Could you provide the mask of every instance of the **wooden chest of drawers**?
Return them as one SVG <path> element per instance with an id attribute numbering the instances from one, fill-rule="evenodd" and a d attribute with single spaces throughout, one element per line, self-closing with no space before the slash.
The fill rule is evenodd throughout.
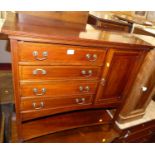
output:
<path id="1" fill-rule="evenodd" d="M 94 33 L 93 37 L 88 37 L 86 32 L 79 32 L 72 29 L 67 29 L 59 25 L 59 27 L 46 27 L 17 24 L 7 24 L 6 22 L 2 31 L 9 35 L 11 43 L 13 77 L 14 85 L 18 137 L 19 142 L 54 132 L 71 128 L 99 124 L 112 123 L 113 120 L 107 114 L 106 109 L 116 109 L 116 117 L 119 112 L 123 104 L 127 97 L 128 93 L 131 89 L 135 78 L 147 53 L 153 47 L 129 36 L 123 36 L 123 40 L 115 39 L 112 33 L 100 33 L 99 38 L 94 39 L 95 33 Z M 121 39 L 123 34 L 117 34 Z M 82 38 L 84 33 L 86 33 L 86 37 Z"/>
<path id="2" fill-rule="evenodd" d="M 86 110 L 100 108 L 117 108 L 122 101 L 128 88 L 131 87 L 131 83 L 135 74 L 140 66 L 145 55 L 144 53 L 139 50 L 116 49 L 93 47 L 77 46 L 38 42 L 32 43 L 29 41 L 20 41 L 12 39 L 11 41 L 13 56 L 13 66 L 16 97 L 16 110 L 18 123 L 19 139 L 23 141 L 38 136 L 52 132 L 52 127 L 48 126 L 48 130 L 45 132 L 37 132 L 41 127 L 47 120 L 51 121 L 53 116 L 50 115 L 60 114 L 73 111 L 70 117 L 74 116 L 74 111 L 85 109 Z M 98 116 L 97 111 L 95 115 L 92 113 L 93 118 L 97 117 L 98 118 L 94 123 L 92 118 L 88 124 L 87 120 L 81 122 L 81 126 L 89 124 L 105 123 L 105 121 L 99 121 L 105 119 Z M 32 128 L 36 129 L 31 133 L 28 134 L 28 128 Z M 103 109 L 102 113 L 106 116 L 106 112 Z M 120 68 L 121 72 L 116 76 L 116 75 Z M 74 126 L 80 126 L 80 121 L 78 125 L 74 124 Z"/>

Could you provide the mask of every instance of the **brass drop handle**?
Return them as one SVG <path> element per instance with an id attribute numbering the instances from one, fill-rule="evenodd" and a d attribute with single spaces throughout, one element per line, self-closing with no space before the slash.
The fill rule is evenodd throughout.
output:
<path id="1" fill-rule="evenodd" d="M 87 70 L 82 70 L 81 73 L 83 75 L 87 77 L 88 77 L 92 76 L 93 72 L 94 71 L 90 70 L 85 71 Z"/>
<path id="2" fill-rule="evenodd" d="M 76 98 L 75 100 L 77 104 L 84 104 L 85 102 L 85 98 Z"/>
<path id="3" fill-rule="evenodd" d="M 42 54 L 43 57 L 42 58 L 38 58 L 38 51 L 33 51 L 33 55 L 36 60 L 42 61 L 47 59 L 48 58 L 47 55 L 48 57 L 48 52 L 47 51 L 43 51 Z"/>
<path id="4" fill-rule="evenodd" d="M 41 91 L 41 93 L 38 93 L 38 89 L 36 88 L 34 88 L 33 91 L 36 96 L 43 96 L 46 92 L 46 88 L 42 88 Z"/>
<path id="5" fill-rule="evenodd" d="M 79 90 L 82 92 L 89 92 L 90 88 L 89 86 L 84 86 L 86 87 L 80 86 L 79 85 Z"/>
<path id="6" fill-rule="evenodd" d="M 43 108 L 44 106 L 44 102 L 40 102 L 40 106 L 38 107 L 36 107 L 36 103 L 34 102 L 33 101 L 32 105 L 35 110 L 39 110 Z"/>
<path id="7" fill-rule="evenodd" d="M 33 75 L 36 75 L 40 73 L 40 71 L 42 75 L 46 75 L 47 73 L 47 71 L 43 69 L 36 69 L 34 70 L 33 71 Z"/>
<path id="8" fill-rule="evenodd" d="M 95 54 L 86 54 L 87 61 L 88 60 L 92 62 L 97 60 L 97 55 Z"/>

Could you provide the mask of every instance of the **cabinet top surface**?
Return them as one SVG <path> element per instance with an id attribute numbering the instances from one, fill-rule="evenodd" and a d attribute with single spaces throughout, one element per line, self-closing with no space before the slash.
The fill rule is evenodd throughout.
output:
<path id="1" fill-rule="evenodd" d="M 128 33 L 118 32 L 114 32 L 104 31 L 91 26 L 92 25 L 87 24 L 85 30 L 80 30 L 77 28 L 72 28 L 72 24 L 64 23 L 64 22 L 48 27 L 39 26 L 35 25 L 31 25 L 14 22 L 12 22 L 6 21 L 3 26 L 2 29 L 2 33 L 4 33 L 10 36 L 23 37 L 27 37 L 43 39 L 53 39 L 67 41 L 82 42 L 86 44 L 90 44 L 91 45 L 92 43 L 97 46 L 114 45 L 123 45 L 128 44 L 129 47 L 135 47 L 133 46 L 140 47 L 150 49 L 154 47 L 152 45 L 137 37 L 133 35 Z"/>

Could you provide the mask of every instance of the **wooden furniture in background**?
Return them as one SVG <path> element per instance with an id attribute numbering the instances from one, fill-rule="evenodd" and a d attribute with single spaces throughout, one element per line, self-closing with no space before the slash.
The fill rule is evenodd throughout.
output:
<path id="1" fill-rule="evenodd" d="M 124 130 L 120 131 L 120 137 L 116 138 L 113 142 L 118 143 L 144 143 L 155 142 L 155 138 L 154 140 L 155 134 L 155 120 L 154 120 L 147 122 L 139 125 L 128 128 Z"/>
<path id="2" fill-rule="evenodd" d="M 92 30 L 83 32 L 69 28 L 73 25 L 71 24 L 68 28 L 59 26 L 47 27 L 17 23 L 6 22 L 2 30 L 3 33 L 8 34 L 11 42 L 11 47 L 13 63 L 13 74 L 15 97 L 17 124 L 18 141 L 23 141 L 55 132 L 73 128 L 103 124 L 111 124 L 112 120 L 107 113 L 105 109 L 115 109 L 119 111 L 126 99 L 141 65 L 146 55 L 153 47 L 139 39 L 132 36 L 132 35 L 122 33 L 112 33 L 96 30 L 91 37 Z M 100 34 L 96 40 L 93 39 L 95 33 Z"/>
<path id="3" fill-rule="evenodd" d="M 142 28 L 136 27 L 135 27 L 133 31 L 133 33 L 143 35 L 151 36 L 155 37 L 155 33 L 152 33 Z"/>
<path id="4" fill-rule="evenodd" d="M 102 29 L 108 31 L 119 31 L 126 32 L 130 32 L 131 28 L 131 25 L 126 23 L 123 23 L 118 21 L 105 19 L 96 17 L 96 16 L 89 14 L 88 19 L 88 24 L 90 24 Z"/>

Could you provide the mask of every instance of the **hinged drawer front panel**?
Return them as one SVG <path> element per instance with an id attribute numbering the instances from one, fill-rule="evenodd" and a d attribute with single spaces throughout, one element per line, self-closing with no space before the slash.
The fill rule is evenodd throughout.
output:
<path id="1" fill-rule="evenodd" d="M 47 97 L 58 96 L 62 96 L 78 94 L 94 94 L 96 90 L 97 84 L 97 82 L 95 81 L 60 81 L 49 81 L 51 82 L 26 83 L 22 83 L 21 86 L 21 97 Z"/>
<path id="2" fill-rule="evenodd" d="M 47 44 L 33 43 L 23 42 L 19 42 L 18 45 L 19 54 L 19 58 L 20 62 L 24 62 L 30 64 L 30 62 L 38 64 L 48 64 L 46 63 L 53 65 L 60 64 L 69 65 L 97 65 L 102 66 L 103 64 L 104 59 L 106 51 L 105 49 L 90 48 L 84 47 L 73 46 L 61 45 Z"/>
<path id="3" fill-rule="evenodd" d="M 37 79 L 35 80 L 42 79 L 42 80 L 57 79 L 67 78 L 74 79 L 95 79 L 99 78 L 101 71 L 100 67 L 96 67 L 76 66 L 21 66 L 19 67 L 20 75 L 21 80 L 28 80 L 33 79 L 31 80 Z"/>
<path id="4" fill-rule="evenodd" d="M 21 103 L 21 111 L 39 111 L 51 108 L 60 108 L 60 107 L 62 108 L 70 106 L 82 106 L 86 105 L 91 104 L 92 100 L 92 96 L 90 95 L 77 95 L 79 96 L 67 97 L 51 98 L 47 98 L 35 99 L 23 100 Z"/>

